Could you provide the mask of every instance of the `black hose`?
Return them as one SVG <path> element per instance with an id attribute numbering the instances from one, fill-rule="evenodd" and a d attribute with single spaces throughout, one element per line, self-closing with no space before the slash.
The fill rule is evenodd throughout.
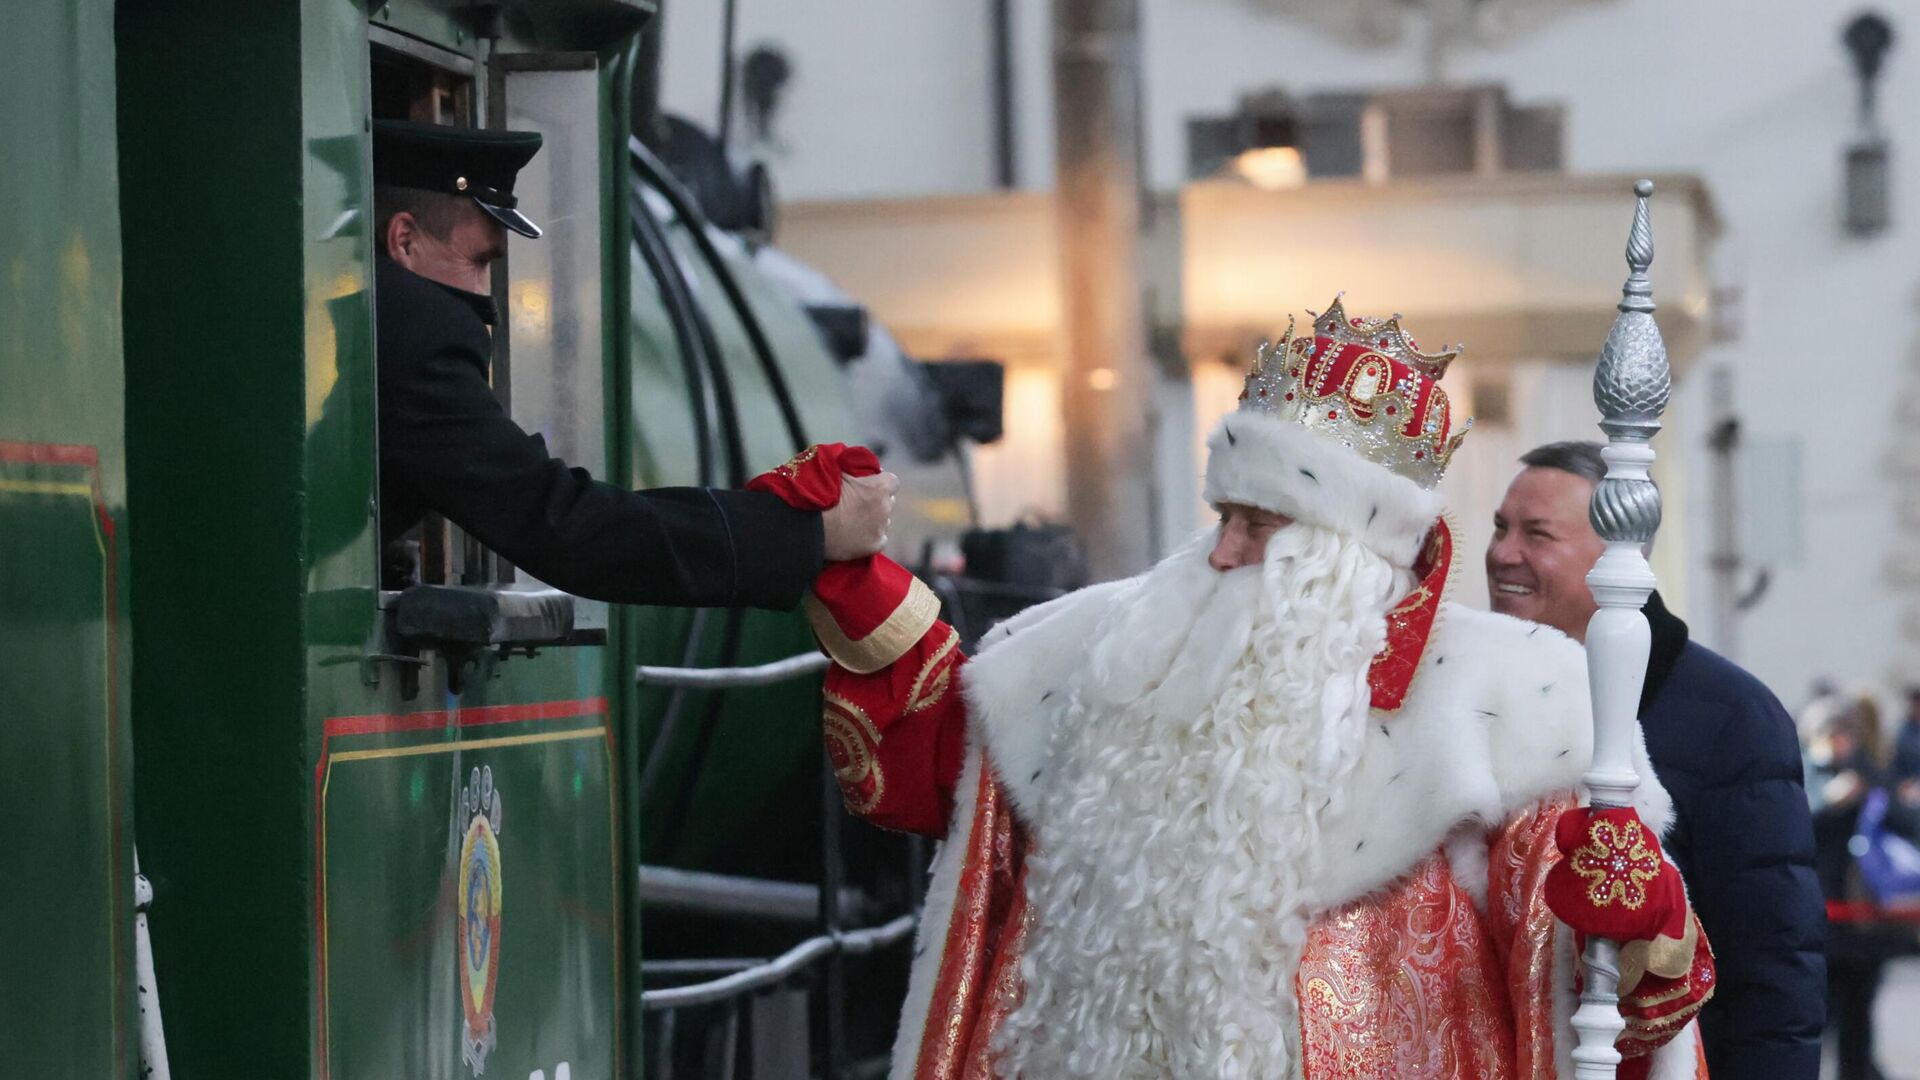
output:
<path id="1" fill-rule="evenodd" d="M 791 393 L 764 329 L 741 287 L 707 232 L 708 225 L 697 205 L 679 182 L 648 148 L 637 139 L 629 138 L 629 147 L 635 167 L 650 184 L 665 197 L 686 225 L 697 249 L 712 271 L 739 317 L 778 405 L 793 448 L 797 452 L 809 444 Z"/>
<path id="2" fill-rule="evenodd" d="M 695 425 L 703 431 L 701 483 L 708 486 L 714 483 L 710 424 L 717 419 L 725 454 L 729 487 L 745 483 L 745 453 L 732 389 L 711 324 L 700 310 L 660 224 L 647 212 L 642 194 L 636 188 L 634 213 L 637 239 L 674 321 L 676 338 L 689 369 L 689 380 L 699 389 L 703 403 Z M 678 734 L 689 692 L 676 687 L 669 697 L 640 779 L 640 798 L 644 806 L 664 778 L 664 755 Z M 680 775 L 696 778 L 711 739 L 710 731 L 725 700 L 725 690 L 708 694 L 691 763 Z M 744 614 L 740 609 L 727 610 L 718 666 L 731 666 L 737 658 Z M 691 781 L 682 786 L 675 800 L 676 812 L 669 815 L 666 849 L 671 851 L 694 786 Z M 693 666 L 707 623 L 702 611 L 691 625 L 682 666 Z"/>
<path id="3" fill-rule="evenodd" d="M 717 408 L 711 387 L 703 371 L 693 316 L 682 303 L 684 290 L 673 287 L 679 282 L 678 271 L 658 223 L 647 209 L 641 192 L 636 188 L 632 194 L 631 207 L 636 245 L 653 279 L 660 288 L 662 303 L 668 314 L 686 380 L 693 395 L 692 406 L 698 453 L 698 483 L 710 487 L 714 482 L 715 435 L 713 428 L 718 425 Z"/>

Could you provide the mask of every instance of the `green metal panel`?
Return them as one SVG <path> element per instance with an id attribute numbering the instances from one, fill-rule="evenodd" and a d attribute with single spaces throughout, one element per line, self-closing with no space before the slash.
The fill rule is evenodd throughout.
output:
<path id="1" fill-rule="evenodd" d="M 577 1077 L 612 1077 L 616 1047 L 616 821 L 608 702 L 605 697 L 497 705 L 475 704 L 489 695 L 545 699 L 556 667 L 593 667 L 577 660 L 505 662 L 445 710 L 334 719 L 321 767 L 325 1017 L 330 1074 L 337 1077 L 453 1078 L 478 1073 L 523 1077 L 538 1068 L 550 1076 L 563 1061 Z"/>
<path id="2" fill-rule="evenodd" d="M 321 557 L 308 545 L 354 533 L 324 492 L 309 491 L 308 431 L 314 380 L 355 354 L 325 333 L 312 296 L 343 260 L 313 255 L 321 243 L 308 221 L 354 181 L 327 177 L 309 154 L 359 127 L 349 103 L 364 94 L 363 47 L 354 41 L 355 8 L 337 0 L 265 5 L 240 0 L 124 0 L 119 9 L 120 121 L 125 242 L 130 512 L 136 532 L 134 622 L 150 647 L 136 655 L 133 676 L 142 858 L 159 895 L 151 928 L 175 1073 L 191 1077 L 304 1076 L 313 1060 L 310 712 L 308 612 L 353 607 L 312 587 Z M 308 88 L 328 85 L 347 101 L 334 113 L 307 117 Z M 356 290 L 350 280 L 323 286 L 344 296 Z M 346 408 L 347 423 L 364 427 L 371 418 Z M 353 484 L 351 457 L 338 472 Z"/>
<path id="3" fill-rule="evenodd" d="M 383 650 L 373 523 L 375 444 L 365 10 L 331 0 L 285 6 L 152 2 L 123 8 L 123 161 L 151 181 L 123 205 L 129 239 L 130 438 L 144 456 L 133 482 L 150 587 L 133 598 L 157 645 L 135 667 L 143 849 L 162 899 L 153 929 L 175 1066 L 184 1076 L 432 1077 L 553 1074 L 562 1061 L 581 1079 L 614 1076 L 617 1047 L 617 823 L 604 660 L 597 649 L 558 650 L 467 667 L 463 695 L 448 695 L 448 661 L 435 655 L 410 695 L 400 667 L 363 658 Z M 467 886 L 497 883 L 500 920 L 462 918 Z"/>
<path id="4" fill-rule="evenodd" d="M 7 62 L 0 66 L 0 161 L 13 162 L 0 208 L 0 652 L 0 816 L 10 823 L 0 863 L 0 1071 L 5 1076 L 131 1076 L 132 1069 L 131 834 L 127 826 L 130 752 L 126 705 L 127 622 L 119 238 L 111 3 L 86 0 L 69 4 L 34 4 L 9 13 Z"/>
<path id="5" fill-rule="evenodd" d="M 399 668 L 376 663 L 377 685 L 367 686 L 358 658 L 375 627 L 371 610 L 345 622 L 337 651 L 314 659 L 309 678 L 329 693 L 315 708 L 315 879 L 317 1076 L 463 1078 L 475 1075 L 557 1075 L 559 1064 L 580 1079 L 615 1076 L 619 1053 L 619 824 L 613 719 L 618 708 L 602 647 L 547 649 L 535 657 L 485 657 L 462 666 L 462 694 L 449 694 L 449 659 L 430 653 L 415 696 L 407 696 Z M 398 0 L 379 12 L 380 24 L 462 47 L 428 5 Z M 374 577 L 371 542 L 327 584 L 329 593 L 369 592 Z M 310 489 L 320 493 L 342 481 L 327 474 L 315 435 L 310 434 Z M 486 904 L 460 905 L 498 884 L 498 922 L 482 916 Z M 310 236 L 343 208 L 325 202 L 308 210 Z M 308 104 L 309 122 L 325 110 L 320 85 Z M 579 377 L 597 395 L 602 381 L 598 368 Z M 508 38 L 498 43 L 501 52 L 521 52 L 527 44 Z M 476 91 L 488 86 L 485 66 L 476 71 Z M 321 285 L 337 277 L 321 270 L 308 279 Z M 370 432 L 354 446 L 372 448 Z"/>

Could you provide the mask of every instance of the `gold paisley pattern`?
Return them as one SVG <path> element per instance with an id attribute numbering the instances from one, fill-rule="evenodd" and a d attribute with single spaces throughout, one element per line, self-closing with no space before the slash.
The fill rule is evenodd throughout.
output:
<path id="1" fill-rule="evenodd" d="M 1345 1080 L 1435 1080 L 1458 1077 L 1504 1080 L 1512 1075 L 1514 1040 L 1501 964 L 1484 921 L 1454 878 L 1446 858 L 1437 851 L 1385 890 L 1322 916 L 1310 929 L 1296 979 L 1302 1026 L 1302 1064 L 1306 1077 Z"/>
<path id="2" fill-rule="evenodd" d="M 823 730 L 825 746 L 848 811 L 856 815 L 868 814 L 882 801 L 885 791 L 885 778 L 877 758 L 880 737 L 877 728 L 861 708 L 841 696 L 829 692 L 824 694 Z"/>
<path id="3" fill-rule="evenodd" d="M 982 765 L 969 832 L 948 839 L 965 845 L 954 908 L 946 928 L 922 927 L 923 940 L 940 942 L 939 964 L 914 1071 L 914 1080 L 993 1080 L 989 1064 L 969 1055 L 971 1048 L 987 1046 L 1010 1010 L 996 993 L 988 999 L 998 985 L 1017 994 L 1017 961 L 1027 919 L 1023 881 L 1016 876 L 1025 866 L 1025 840 L 1005 803 L 989 761 Z M 992 981 L 996 955 L 1011 954 L 1001 973 L 1012 983 Z"/>
<path id="4" fill-rule="evenodd" d="M 1545 900 L 1545 883 L 1549 869 L 1560 859 L 1553 832 L 1560 813 L 1574 803 L 1569 795 L 1563 794 L 1513 813 L 1496 833 L 1489 856 L 1489 920 L 1504 928 L 1505 940 L 1498 939 L 1515 1032 L 1516 1059 L 1512 1075 L 1519 1080 L 1555 1080 L 1554 1021 L 1552 1013 L 1556 920 Z"/>

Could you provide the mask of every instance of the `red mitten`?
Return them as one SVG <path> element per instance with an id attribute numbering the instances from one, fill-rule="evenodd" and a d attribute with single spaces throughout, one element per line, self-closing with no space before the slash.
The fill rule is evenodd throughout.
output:
<path id="1" fill-rule="evenodd" d="M 865 476 L 878 474 L 881 470 L 877 456 L 866 447 L 832 443 L 811 446 L 784 464 L 750 479 L 745 488 L 750 491 L 768 492 L 778 496 L 795 508 L 807 510 L 825 510 L 837 505 L 841 495 L 842 475 Z"/>
<path id="2" fill-rule="evenodd" d="M 1545 887 L 1545 902 L 1559 919 L 1578 932 L 1619 942 L 1649 940 L 1661 935 L 1679 938 L 1687 930 L 1688 908 L 1679 872 L 1663 858 L 1656 836 L 1630 808 L 1594 810 L 1585 806 L 1566 809 L 1556 824 L 1556 842 L 1563 858 L 1549 869 Z"/>
<path id="3" fill-rule="evenodd" d="M 877 553 L 863 558 L 828 564 L 816 578 L 805 604 L 809 619 L 825 651 L 844 668 L 863 675 L 886 667 L 915 645 L 935 625 L 940 609 L 938 597 L 901 565 Z M 824 510 L 838 504 L 843 475 L 866 476 L 881 472 L 877 456 L 865 447 L 835 443 L 811 446 L 788 462 L 749 481 L 747 490 L 771 492 L 798 509 Z"/>

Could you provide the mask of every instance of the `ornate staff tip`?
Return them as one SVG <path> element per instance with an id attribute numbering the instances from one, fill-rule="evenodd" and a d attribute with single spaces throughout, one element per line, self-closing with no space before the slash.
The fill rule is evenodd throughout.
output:
<path id="1" fill-rule="evenodd" d="M 1647 273 L 1655 254 L 1650 219 L 1650 199 L 1654 186 L 1650 179 L 1641 179 L 1634 185 L 1637 198 L 1635 212 L 1625 253 L 1630 272 L 1622 291 L 1622 299 L 1617 307 L 1622 311 L 1652 312 L 1655 308 L 1651 298 L 1651 288 Z"/>

